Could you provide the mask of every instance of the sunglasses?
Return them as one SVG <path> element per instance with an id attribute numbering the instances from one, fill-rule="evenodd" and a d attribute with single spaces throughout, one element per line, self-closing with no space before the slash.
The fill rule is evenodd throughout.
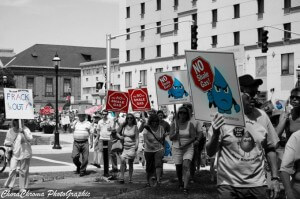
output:
<path id="1" fill-rule="evenodd" d="M 300 96 L 291 95 L 290 98 L 291 102 L 293 99 L 300 101 Z"/>

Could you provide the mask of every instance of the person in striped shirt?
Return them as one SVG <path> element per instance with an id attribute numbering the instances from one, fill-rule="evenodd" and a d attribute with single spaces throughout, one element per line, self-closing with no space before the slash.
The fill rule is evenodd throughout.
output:
<path id="1" fill-rule="evenodd" d="M 74 131 L 74 140 L 72 154 L 73 162 L 77 168 L 76 173 L 80 174 L 80 177 L 86 175 L 86 169 L 88 164 L 89 150 L 89 136 L 91 140 L 90 145 L 92 149 L 93 145 L 93 141 L 92 143 L 93 137 L 92 139 L 93 133 L 93 127 L 90 122 L 86 120 L 86 115 L 84 112 L 80 111 L 78 114 L 78 121 L 74 122 L 72 127 Z M 82 156 L 82 160 L 80 163 L 80 154 Z"/>

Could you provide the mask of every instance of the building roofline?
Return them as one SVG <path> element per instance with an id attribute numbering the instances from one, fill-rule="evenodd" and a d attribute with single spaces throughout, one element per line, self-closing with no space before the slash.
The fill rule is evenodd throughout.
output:
<path id="1" fill-rule="evenodd" d="M 80 63 L 79 65 L 80 67 L 84 66 L 88 66 L 93 65 L 106 63 L 106 59 L 102 59 L 104 60 L 99 60 L 87 62 Z M 115 62 L 119 61 L 119 58 L 113 58 L 112 57 L 111 62 Z"/>
<path id="2" fill-rule="evenodd" d="M 50 69 L 54 69 L 54 67 L 44 66 L 28 66 L 14 65 L 11 65 L 7 66 L 8 68 L 12 67 L 13 68 L 37 68 Z M 76 68 L 64 67 L 59 67 L 59 69 L 64 69 L 77 70 L 81 70 L 80 68 Z"/>

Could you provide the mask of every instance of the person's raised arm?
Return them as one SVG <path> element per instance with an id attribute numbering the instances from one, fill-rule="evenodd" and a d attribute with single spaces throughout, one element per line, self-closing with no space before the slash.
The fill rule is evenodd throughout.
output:
<path id="1" fill-rule="evenodd" d="M 281 114 L 279 118 L 279 122 L 275 129 L 277 133 L 278 137 L 279 136 L 280 138 L 283 133 L 287 123 L 287 121 L 289 117 L 289 113 L 285 112 L 281 113 Z"/>
<path id="2" fill-rule="evenodd" d="M 212 125 L 209 131 L 208 140 L 206 145 L 207 155 L 211 157 L 214 156 L 219 148 L 219 139 L 221 132 L 221 128 L 224 124 L 224 119 L 222 114 L 217 113 L 214 117 L 212 123 Z"/>

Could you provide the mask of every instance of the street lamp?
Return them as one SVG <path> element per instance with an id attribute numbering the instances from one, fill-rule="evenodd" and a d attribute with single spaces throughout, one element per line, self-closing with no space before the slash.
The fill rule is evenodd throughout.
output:
<path id="1" fill-rule="evenodd" d="M 61 147 L 59 141 L 58 123 L 58 118 L 59 120 L 58 115 L 58 71 L 60 64 L 61 59 L 58 56 L 57 51 L 55 55 L 55 56 L 52 61 L 53 63 L 54 68 L 55 66 L 56 83 L 56 111 L 55 109 L 56 117 L 56 126 L 54 136 L 55 134 L 54 143 L 53 149 L 61 149 Z"/>

